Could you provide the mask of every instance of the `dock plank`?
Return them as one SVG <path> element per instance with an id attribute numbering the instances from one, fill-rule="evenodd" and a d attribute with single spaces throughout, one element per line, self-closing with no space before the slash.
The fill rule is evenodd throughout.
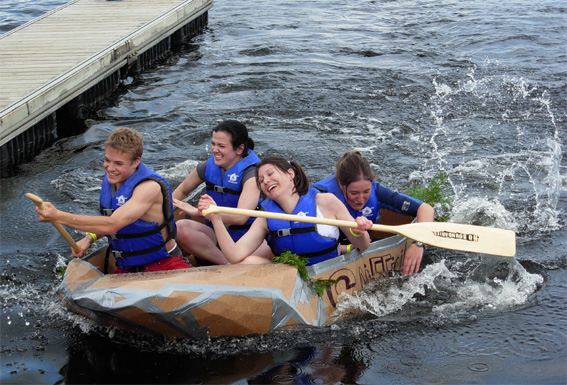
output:
<path id="1" fill-rule="evenodd" d="M 195 17 L 207 11 L 212 7 L 212 0 L 124 0 L 116 1 L 94 0 L 74 0 L 47 14 L 0 36 L 0 143 L 4 144 L 26 129 L 26 125 L 40 119 L 108 74 L 151 47 L 155 43 L 168 36 Z"/>

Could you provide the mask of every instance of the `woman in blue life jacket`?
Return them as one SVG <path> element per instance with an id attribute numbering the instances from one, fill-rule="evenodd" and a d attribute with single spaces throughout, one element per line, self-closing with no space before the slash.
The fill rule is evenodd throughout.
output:
<path id="1" fill-rule="evenodd" d="M 434 218 L 434 210 L 432 206 L 419 200 L 389 189 L 375 181 L 375 177 L 372 172 L 368 160 L 357 151 L 346 152 L 336 165 L 336 174 L 328 177 L 312 186 L 320 191 L 333 193 L 345 204 L 352 216 L 364 216 L 375 223 L 379 222 L 382 208 L 386 208 L 392 211 L 405 215 L 416 217 L 418 222 L 432 222 Z M 406 251 L 403 269 L 404 275 L 411 275 L 419 270 L 424 250 L 424 244 L 415 241 Z M 342 252 L 346 251 L 347 245 L 341 245 Z"/>
<path id="2" fill-rule="evenodd" d="M 278 255 L 287 250 L 309 258 L 309 265 L 339 256 L 338 244 L 339 228 L 327 225 L 315 225 L 308 223 L 262 218 L 256 218 L 248 232 L 235 242 L 225 228 L 223 216 L 211 212 L 207 217 L 213 223 L 219 244 L 224 254 L 231 263 L 267 263 L 271 260 L 255 254 L 256 249 L 267 239 L 274 255 Z M 256 178 L 258 186 L 266 197 L 261 206 L 265 211 L 351 221 L 355 221 L 347 209 L 333 194 L 321 193 L 309 187 L 309 180 L 297 162 L 289 162 L 283 158 L 272 156 L 263 159 L 256 167 Z M 368 231 L 373 223 L 364 217 L 358 217 L 356 221 L 358 228 L 341 228 L 346 234 L 352 245 L 362 251 L 369 247 L 370 239 Z M 197 208 L 203 210 L 216 203 L 214 199 L 208 195 L 202 195 Z"/>
<path id="3" fill-rule="evenodd" d="M 208 160 L 200 163 L 196 167 L 175 190 L 172 195 L 175 205 L 193 217 L 199 216 L 198 208 L 186 202 L 181 201 L 205 182 L 206 193 L 222 206 L 253 210 L 258 207 L 260 200 L 260 191 L 257 186 L 255 176 L 255 166 L 260 160 L 254 152 L 254 142 L 248 135 L 248 131 L 245 125 L 235 120 L 228 120 L 220 123 L 212 131 L 211 150 L 212 154 Z M 219 265 L 230 263 L 222 252 L 217 246 L 217 238 L 210 222 L 205 225 L 197 221 L 184 219 L 176 221 L 177 229 L 177 241 L 182 249 L 196 257 Z M 222 220 L 227 225 L 230 236 L 236 241 L 250 228 L 254 218 L 236 215 L 222 214 Z M 268 245 L 260 245 L 256 253 L 266 258 L 273 257 Z"/>

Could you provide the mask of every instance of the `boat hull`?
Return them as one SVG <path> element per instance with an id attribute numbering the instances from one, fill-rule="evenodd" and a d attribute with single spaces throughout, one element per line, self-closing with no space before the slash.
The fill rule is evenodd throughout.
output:
<path id="1" fill-rule="evenodd" d="M 393 271 L 401 269 L 405 252 L 410 243 L 407 238 L 397 235 L 372 242 L 369 248 L 362 254 L 357 250 L 308 267 L 311 278 L 337 280 L 337 284 L 329 287 L 319 298 L 301 278 L 295 267 L 281 264 L 208 266 L 180 270 L 129 274 L 103 274 L 105 262 L 105 247 L 85 258 L 72 260 L 68 265 L 60 288 L 60 292 L 68 308 L 101 324 L 135 330 L 139 332 L 185 338 L 192 338 L 265 334 L 277 329 L 301 325 L 321 326 L 328 323 L 342 293 L 352 294 L 361 290 L 367 282 L 385 277 Z M 114 272 L 115 262 L 110 255 L 108 272 Z"/>
<path id="2" fill-rule="evenodd" d="M 318 297 L 300 277 L 295 267 L 280 264 L 211 266 L 172 271 L 126 274 L 103 274 L 96 266 L 97 260 L 105 258 L 103 249 L 90 258 L 72 260 L 68 265 L 60 291 L 67 305 L 71 310 L 94 320 L 99 323 L 124 328 L 132 328 L 142 332 L 176 337 L 235 336 L 250 334 L 264 334 L 276 329 L 296 325 L 322 326 L 327 323 L 337 304 L 339 295 L 343 293 L 350 294 L 361 290 L 365 283 L 380 278 L 401 267 L 407 242 L 405 238 L 397 236 L 373 244 L 363 255 L 356 251 L 310 267 L 308 271 L 313 278 L 338 280 L 337 284 L 328 288 L 322 297 Z"/>

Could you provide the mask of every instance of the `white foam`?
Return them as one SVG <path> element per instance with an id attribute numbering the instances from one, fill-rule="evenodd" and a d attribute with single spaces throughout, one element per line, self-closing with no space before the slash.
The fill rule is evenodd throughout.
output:
<path id="1" fill-rule="evenodd" d="M 362 291 L 353 295 L 342 294 L 338 299 L 337 310 L 331 315 L 334 319 L 339 318 L 343 315 L 352 312 L 361 312 L 370 313 L 378 317 L 382 317 L 396 312 L 400 310 L 406 305 L 415 301 L 415 294 L 425 295 L 426 288 L 430 288 L 435 289 L 436 285 L 435 281 L 440 279 L 445 280 L 449 280 L 456 276 L 448 270 L 443 261 L 440 262 L 428 266 L 420 273 L 414 275 L 403 282 L 401 287 L 396 285 L 384 287 L 381 284 L 378 290 L 374 290 L 375 285 L 371 284 Z"/>
<path id="2" fill-rule="evenodd" d="M 517 261 L 512 260 L 511 271 L 508 277 L 504 279 L 486 277 L 484 282 L 482 277 L 462 279 L 447 267 L 444 260 L 427 266 L 423 271 L 406 279 L 399 285 L 399 279 L 390 279 L 383 282 L 371 283 L 361 292 L 353 295 L 340 295 L 336 311 L 330 316 L 334 321 L 351 313 L 369 313 L 377 317 L 382 317 L 396 313 L 416 302 L 416 295 L 423 302 L 430 305 L 433 313 L 436 317 L 447 318 L 469 311 L 499 310 L 500 311 L 525 304 L 543 283 L 543 279 L 540 275 L 527 272 Z M 434 292 L 443 293 L 443 299 L 442 304 L 436 304 Z M 466 274 L 470 274 L 471 270 L 469 265 Z M 456 265 L 452 268 L 460 268 Z"/>
<path id="3" fill-rule="evenodd" d="M 490 201 L 482 198 L 471 198 L 466 200 L 454 202 L 451 218 L 451 222 L 474 224 L 491 227 L 508 229 L 516 231 L 518 227 L 515 217 L 499 202 L 495 200 Z"/>
<path id="4" fill-rule="evenodd" d="M 183 162 L 174 165 L 170 167 L 159 170 L 156 169 L 156 172 L 164 178 L 169 181 L 179 180 L 181 181 L 198 165 L 199 161 L 190 159 Z"/>
<path id="5" fill-rule="evenodd" d="M 444 313 L 448 312 L 452 313 L 466 311 L 470 309 L 493 310 L 505 310 L 509 308 L 522 305 L 526 303 L 531 295 L 543 284 L 543 277 L 537 274 L 528 273 L 519 263 L 515 266 L 516 272 L 519 272 L 519 279 L 510 277 L 505 280 L 494 278 L 488 282 L 479 282 L 472 280 L 467 280 L 463 284 L 456 287 L 456 295 L 453 302 L 434 306 L 432 310 L 436 313 Z"/>

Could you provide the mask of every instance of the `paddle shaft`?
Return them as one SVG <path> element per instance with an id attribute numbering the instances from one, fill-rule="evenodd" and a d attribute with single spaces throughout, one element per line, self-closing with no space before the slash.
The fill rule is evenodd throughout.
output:
<path id="1" fill-rule="evenodd" d="M 373 224 L 372 230 L 398 234 L 406 237 L 432 246 L 449 249 L 510 257 L 515 256 L 516 249 L 515 233 L 510 230 L 463 224 L 439 222 L 422 222 L 396 226 Z M 242 209 L 211 205 L 208 209 L 202 211 L 205 216 L 211 213 L 223 213 L 247 216 L 327 225 L 342 227 L 358 228 L 357 222 L 342 220 L 268 212 L 264 211 Z"/>
<path id="2" fill-rule="evenodd" d="M 70 245 L 76 252 L 80 252 L 81 250 L 77 243 L 73 239 L 69 234 L 63 227 L 60 223 L 53 223 L 52 224 L 60 233 L 67 241 Z M 31 193 L 24 194 L 41 210 L 45 209 L 42 199 L 35 195 Z"/>

